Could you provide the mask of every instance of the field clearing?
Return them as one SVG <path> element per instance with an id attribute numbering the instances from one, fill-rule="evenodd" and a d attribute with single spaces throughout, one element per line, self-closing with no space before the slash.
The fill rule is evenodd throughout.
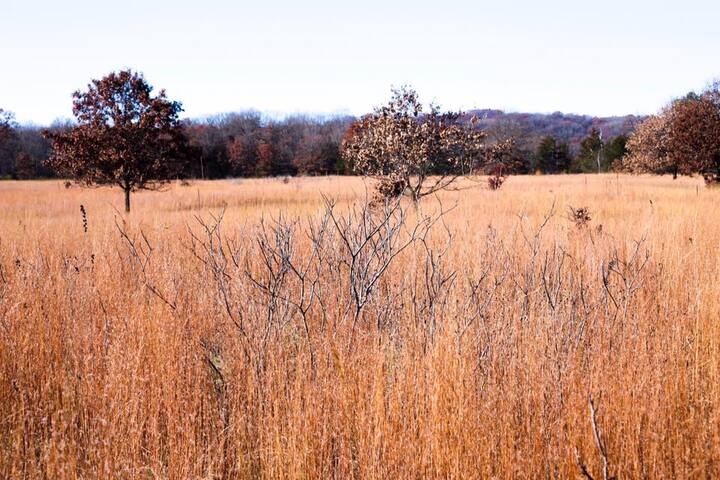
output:
<path id="1" fill-rule="evenodd" d="M 0 182 L 0 478 L 581 478 L 583 468 L 595 479 L 603 478 L 603 462 L 616 478 L 715 478 L 720 476 L 720 226 L 717 217 L 720 189 L 707 189 L 699 179 L 609 175 L 513 176 L 496 192 L 482 186 L 425 199 L 418 209 L 404 204 L 396 233 L 383 230 L 353 259 L 342 237 L 363 238 L 361 206 L 372 185 L 358 178 L 338 177 L 204 181 L 170 185 L 166 191 L 133 193 L 131 214 L 123 214 L 121 190 L 66 188 L 58 181 Z M 424 236 L 398 251 L 416 225 L 421 233 L 442 208 L 447 211 Z M 569 218 L 570 207 L 588 209 L 591 219 L 582 227 Z M 361 277 L 363 265 L 378 278 L 371 286 Z M 309 237 L 324 224 L 326 233 L 314 243 Z M 337 202 L 329 218 L 323 195 Z M 394 211 L 385 224 L 394 226 L 400 212 Z"/>

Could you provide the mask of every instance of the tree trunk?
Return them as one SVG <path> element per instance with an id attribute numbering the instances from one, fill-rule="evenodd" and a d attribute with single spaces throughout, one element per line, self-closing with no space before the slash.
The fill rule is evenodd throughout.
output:
<path id="1" fill-rule="evenodd" d="M 128 213 L 130 212 L 130 192 L 131 192 L 130 188 L 126 187 L 124 188 L 125 202 L 125 212 Z"/>
<path id="2" fill-rule="evenodd" d="M 420 194 L 420 190 L 421 184 L 420 184 L 416 187 L 409 187 L 410 193 L 410 195 L 414 209 L 416 213 L 419 211 L 419 204 L 421 196 Z"/>

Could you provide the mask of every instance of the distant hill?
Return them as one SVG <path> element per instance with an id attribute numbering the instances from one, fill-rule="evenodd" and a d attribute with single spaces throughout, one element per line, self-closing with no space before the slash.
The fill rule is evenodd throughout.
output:
<path id="1" fill-rule="evenodd" d="M 481 109 L 467 112 L 468 118 L 474 115 L 478 118 L 482 128 L 487 131 L 491 138 L 502 139 L 511 136 L 521 140 L 529 150 L 533 150 L 544 136 L 552 136 L 570 145 L 571 151 L 576 152 L 582 139 L 588 135 L 593 127 L 598 129 L 606 140 L 619 135 L 627 135 L 633 131 L 636 125 L 643 121 L 647 117 L 631 115 L 614 117 L 595 117 L 557 112 L 551 114 L 531 113 L 511 113 L 490 109 Z"/>

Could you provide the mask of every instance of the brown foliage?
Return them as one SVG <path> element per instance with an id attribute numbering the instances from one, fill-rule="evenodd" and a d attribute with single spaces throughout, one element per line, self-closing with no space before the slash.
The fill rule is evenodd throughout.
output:
<path id="1" fill-rule="evenodd" d="M 686 174 L 700 173 L 708 183 L 717 182 L 720 178 L 720 106 L 713 103 L 709 97 L 704 96 L 698 99 L 690 99 L 679 101 L 673 106 L 669 139 L 669 148 L 672 154 L 680 168 L 681 173 Z"/>
<path id="2" fill-rule="evenodd" d="M 632 173 L 673 173 L 676 177 L 679 167 L 670 155 L 669 138 L 670 122 L 668 113 L 664 111 L 658 115 L 651 116 L 638 126 L 627 142 L 628 155 L 622 161 L 620 169 Z"/>
<path id="3" fill-rule="evenodd" d="M 489 150 L 486 146 L 484 133 L 475 128 L 474 122 L 466 123 L 459 122 L 460 114 L 452 112 L 442 113 L 438 107 L 432 104 L 426 112 L 415 90 L 404 87 L 393 91 L 391 100 L 386 106 L 380 107 L 351 126 L 343 141 L 342 154 L 346 161 L 359 173 L 380 179 L 378 192 L 381 196 L 406 194 L 416 201 L 423 197 L 448 188 L 461 176 L 475 172 L 485 161 Z"/>
<path id="4" fill-rule="evenodd" d="M 187 164 L 185 156 L 186 139 L 177 115 L 182 111 L 181 104 L 167 99 L 163 89 L 154 97 L 151 87 L 140 74 L 127 69 L 90 82 L 86 92 L 76 91 L 73 95 L 73 112 L 78 124 L 66 132 L 47 132 L 48 137 L 52 139 L 54 151 L 48 161 L 51 167 L 85 185 L 99 185 L 108 184 L 120 186 L 125 194 L 125 210 L 130 211 L 130 192 L 142 189 L 152 189 L 182 174 Z"/>
<path id="5" fill-rule="evenodd" d="M 503 176 L 499 173 L 494 174 L 488 178 L 488 187 L 492 190 L 497 190 L 501 188 L 501 187 L 504 183 L 506 179 L 507 178 Z"/>
<path id="6" fill-rule="evenodd" d="M 328 174 L 334 172 L 340 162 L 340 155 L 337 143 L 331 141 L 318 135 L 303 137 L 293 159 L 293 163 L 298 173 L 303 175 L 324 174 Z"/>
<path id="7" fill-rule="evenodd" d="M 653 173 L 672 173 L 675 177 L 679 174 L 688 175 L 701 174 L 709 184 L 720 180 L 720 92 L 716 84 L 701 95 L 692 95 L 675 101 L 665 108 L 659 115 L 650 117 L 638 127 L 627 143 L 628 155 L 622 162 L 621 169 L 636 173 L 648 172 Z"/>
<path id="8" fill-rule="evenodd" d="M 15 174 L 18 179 L 29 179 L 34 178 L 37 174 L 37 166 L 33 160 L 26 152 L 21 152 L 17 154 L 15 161 Z"/>
<path id="9" fill-rule="evenodd" d="M 582 207 L 576 208 L 569 206 L 569 212 L 567 218 L 579 228 L 584 228 L 590 222 L 591 218 L 590 212 L 587 207 Z"/>
<path id="10" fill-rule="evenodd" d="M 503 176 L 507 175 L 525 173 L 526 169 L 525 161 L 518 149 L 516 142 L 514 138 L 510 138 L 496 143 L 486 150 L 484 169 L 486 173 L 497 176 L 498 175 Z"/>
<path id="11" fill-rule="evenodd" d="M 245 138 L 239 136 L 231 139 L 227 146 L 227 150 L 228 160 L 230 164 L 231 170 L 234 174 L 239 174 L 243 176 L 251 176 L 254 174 L 257 161 L 257 153 L 254 148 L 253 144 L 248 142 Z"/>
<path id="12" fill-rule="evenodd" d="M 272 165 L 274 164 L 277 153 L 275 149 L 271 143 L 263 139 L 258 142 L 257 149 L 257 155 L 256 174 L 260 176 L 268 176 L 272 171 Z"/>

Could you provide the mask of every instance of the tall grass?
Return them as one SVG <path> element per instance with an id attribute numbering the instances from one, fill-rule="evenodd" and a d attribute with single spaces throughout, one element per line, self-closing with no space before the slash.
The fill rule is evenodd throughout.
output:
<path id="1" fill-rule="evenodd" d="M 415 208 L 403 204 L 370 212 L 363 208 L 366 187 L 360 179 L 338 178 L 204 182 L 136 195 L 128 218 L 114 210 L 122 195 L 114 190 L 65 189 L 60 182 L 0 183 L 0 474 L 2 478 L 607 478 L 713 478 L 720 475 L 720 282 L 720 227 L 715 217 L 720 194 L 692 179 L 601 176 L 513 177 L 498 191 L 477 189 L 446 193 Z M 589 219 L 579 223 L 571 208 L 585 208 Z"/>

